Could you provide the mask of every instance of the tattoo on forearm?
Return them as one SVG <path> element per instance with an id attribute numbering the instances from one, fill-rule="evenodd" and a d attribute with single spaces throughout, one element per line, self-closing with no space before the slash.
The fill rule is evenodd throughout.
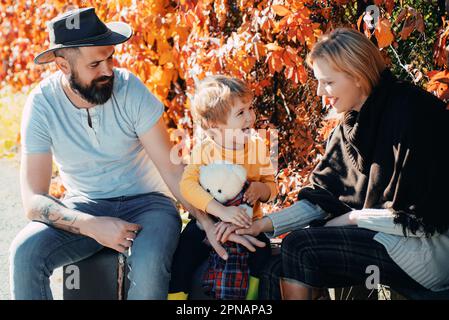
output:
<path id="1" fill-rule="evenodd" d="M 72 233 L 76 234 L 80 234 L 80 229 L 76 227 L 65 225 L 55 223 L 55 224 L 52 225 L 56 227 L 56 228 L 71 232 Z"/>
<path id="2" fill-rule="evenodd" d="M 79 234 L 80 232 L 79 228 L 73 226 L 77 219 L 77 215 L 73 214 L 66 210 L 63 210 L 67 207 L 59 200 L 48 195 L 42 195 L 42 197 L 37 201 L 33 207 L 32 212 L 32 216 L 33 220 L 41 221 L 45 223 L 53 226 L 57 228 L 65 230 L 70 232 Z"/>

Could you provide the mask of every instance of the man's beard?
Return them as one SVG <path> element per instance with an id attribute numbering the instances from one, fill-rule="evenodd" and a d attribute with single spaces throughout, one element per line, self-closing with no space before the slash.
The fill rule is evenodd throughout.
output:
<path id="1" fill-rule="evenodd" d="M 99 78 L 93 80 L 88 86 L 84 86 L 80 83 L 78 75 L 76 72 L 72 72 L 69 81 L 71 88 L 81 96 L 85 100 L 94 105 L 103 104 L 108 101 L 112 94 L 113 88 L 114 78 L 114 74 L 111 76 L 103 76 Z M 107 82 L 99 84 L 100 81 L 110 80 Z"/>

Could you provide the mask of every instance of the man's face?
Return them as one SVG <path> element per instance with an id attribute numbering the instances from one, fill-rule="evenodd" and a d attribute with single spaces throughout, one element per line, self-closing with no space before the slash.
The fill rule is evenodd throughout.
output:
<path id="1" fill-rule="evenodd" d="M 79 51 L 71 62 L 71 72 L 69 81 L 71 88 L 87 101 L 93 104 L 103 104 L 110 98 L 112 94 L 114 78 L 113 69 L 113 62 L 114 46 L 103 46 L 99 47 L 81 47 Z"/>

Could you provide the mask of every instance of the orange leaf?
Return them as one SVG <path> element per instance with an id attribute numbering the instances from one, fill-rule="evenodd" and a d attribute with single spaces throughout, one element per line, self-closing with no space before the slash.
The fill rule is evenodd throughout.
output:
<path id="1" fill-rule="evenodd" d="M 446 70 L 438 72 L 439 71 L 431 71 L 427 73 L 427 75 L 430 79 L 430 80 L 427 86 L 427 91 L 431 92 L 436 95 L 439 99 L 445 100 L 449 99 L 449 71 L 447 70 Z"/>
<path id="2" fill-rule="evenodd" d="M 391 31 L 391 24 L 389 20 L 385 18 L 381 18 L 378 22 L 376 26 L 375 33 L 379 48 L 383 48 L 389 46 L 393 41 L 394 40 L 394 36 Z"/>
<path id="3" fill-rule="evenodd" d="M 275 72 L 280 72 L 284 66 L 282 59 L 282 53 L 275 52 L 271 52 L 268 56 L 268 62 L 269 70 L 272 76 Z"/>
<path id="4" fill-rule="evenodd" d="M 357 30 L 361 32 L 363 31 L 362 26 L 363 18 L 364 15 L 363 14 L 358 18 L 357 25 Z"/>
<path id="5" fill-rule="evenodd" d="M 296 66 L 295 61 L 295 54 L 291 54 L 289 51 L 285 50 L 283 54 L 282 59 L 283 63 L 288 67 L 292 67 L 293 68 Z"/>
<path id="6" fill-rule="evenodd" d="M 294 66 L 287 66 L 285 69 L 284 73 L 287 79 L 293 80 L 294 82 L 294 76 L 295 70 Z"/>
<path id="7" fill-rule="evenodd" d="M 284 6 L 280 5 L 272 5 L 272 9 L 274 10 L 276 14 L 280 16 L 284 16 L 288 15 L 292 13 L 289 9 Z"/>
<path id="8" fill-rule="evenodd" d="M 275 43 L 269 43 L 265 45 L 265 48 L 269 51 L 282 51 L 285 49 L 281 47 Z"/>

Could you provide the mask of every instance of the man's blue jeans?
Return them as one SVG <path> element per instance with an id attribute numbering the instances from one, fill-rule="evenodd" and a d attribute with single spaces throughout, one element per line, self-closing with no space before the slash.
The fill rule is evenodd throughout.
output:
<path id="1" fill-rule="evenodd" d="M 173 200 L 159 193 L 151 193 L 133 196 L 125 196 L 108 199 L 90 199 L 80 196 L 70 197 L 62 201 L 67 207 L 96 216 L 109 216 L 119 218 L 129 222 L 139 224 L 142 228 L 133 243 L 127 262 L 129 268 L 128 277 L 130 281 L 130 287 L 127 295 L 128 299 L 166 299 L 168 291 L 172 258 L 177 245 L 181 228 L 181 219 Z M 43 223 L 32 221 L 15 237 L 10 248 L 10 275 L 11 295 L 12 299 L 53 299 L 49 284 L 49 279 L 54 269 L 85 259 L 104 248 L 92 238 L 67 232 L 47 225 Z"/>

